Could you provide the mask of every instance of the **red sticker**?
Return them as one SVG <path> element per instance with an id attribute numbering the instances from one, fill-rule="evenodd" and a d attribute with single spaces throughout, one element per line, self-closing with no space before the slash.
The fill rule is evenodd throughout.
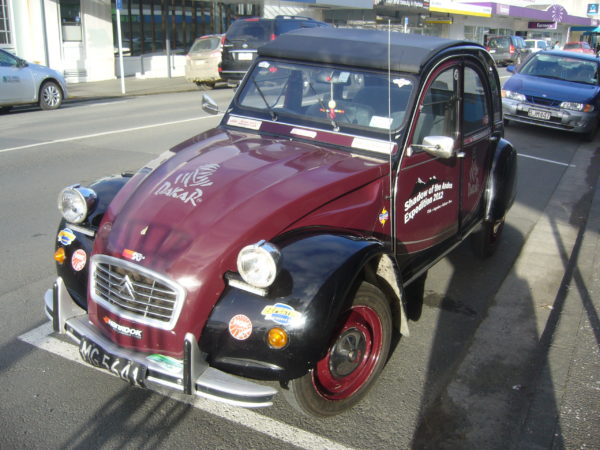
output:
<path id="1" fill-rule="evenodd" d="M 248 317 L 244 315 L 240 314 L 231 318 L 229 325 L 229 331 L 232 336 L 233 337 L 238 340 L 245 340 L 251 335 L 252 331 L 252 323 Z"/>
<path id="2" fill-rule="evenodd" d="M 85 251 L 81 249 L 79 249 L 74 252 L 72 256 L 71 261 L 72 266 L 75 271 L 80 271 L 85 267 L 87 259 L 87 256 Z"/>

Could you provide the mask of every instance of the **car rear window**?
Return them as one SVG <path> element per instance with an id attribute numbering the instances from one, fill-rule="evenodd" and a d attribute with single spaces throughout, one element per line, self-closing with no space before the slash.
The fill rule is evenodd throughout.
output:
<path id="1" fill-rule="evenodd" d="M 276 22 L 276 34 L 279 35 L 283 34 L 287 32 L 295 30 L 299 28 L 313 28 L 319 25 L 315 22 L 304 20 L 291 20 L 282 20 Z"/>
<path id="2" fill-rule="evenodd" d="M 500 38 L 492 38 L 488 41 L 488 45 L 492 48 L 497 49 L 495 48 L 501 49 L 508 48 L 509 46 L 509 41 L 508 37 L 504 37 Z"/>
<path id="3" fill-rule="evenodd" d="M 227 36 L 227 40 L 233 41 L 238 40 L 248 42 L 267 42 L 270 38 L 270 21 L 247 20 L 243 19 L 233 23 L 230 27 L 226 34 Z"/>
<path id="4" fill-rule="evenodd" d="M 577 43 L 567 43 L 569 44 L 565 44 L 563 48 L 566 49 L 576 49 L 580 48 L 580 45 Z"/>
<path id="5" fill-rule="evenodd" d="M 197 52 L 201 51 L 214 50 L 218 48 L 220 39 L 216 37 L 211 38 L 207 38 L 197 39 L 190 50 L 190 52 Z"/>

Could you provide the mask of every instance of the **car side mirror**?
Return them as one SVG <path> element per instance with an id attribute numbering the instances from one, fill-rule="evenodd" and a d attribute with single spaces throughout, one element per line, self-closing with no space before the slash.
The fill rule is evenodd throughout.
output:
<path id="1" fill-rule="evenodd" d="M 207 113 L 212 115 L 216 115 L 219 114 L 219 108 L 217 104 L 209 95 L 205 94 L 203 94 L 202 99 L 202 109 Z"/>
<path id="2" fill-rule="evenodd" d="M 454 138 L 443 136 L 428 136 L 423 139 L 422 144 L 415 144 L 411 145 L 411 148 L 416 149 L 421 149 L 433 156 L 439 157 L 445 159 L 451 158 L 454 154 Z"/>
<path id="3" fill-rule="evenodd" d="M 514 73 L 515 71 L 515 67 L 514 65 L 510 65 L 506 67 L 506 70 L 509 72 Z"/>
<path id="4" fill-rule="evenodd" d="M 17 62 L 17 68 L 23 68 L 28 66 L 28 62 L 26 60 L 20 59 Z"/>

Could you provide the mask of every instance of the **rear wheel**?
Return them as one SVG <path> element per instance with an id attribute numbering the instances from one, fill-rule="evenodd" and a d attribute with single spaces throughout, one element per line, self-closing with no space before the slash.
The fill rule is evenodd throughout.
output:
<path id="1" fill-rule="evenodd" d="M 12 107 L 13 106 L 3 106 L 1 107 L 0 108 L 0 114 L 5 114 L 11 111 Z"/>
<path id="2" fill-rule="evenodd" d="M 392 326 L 390 306 L 384 294 L 376 287 L 363 281 L 356 292 L 352 305 L 339 319 L 337 328 L 326 354 L 309 373 L 300 378 L 291 380 L 283 391 L 284 396 L 293 407 L 308 415 L 322 417 L 331 416 L 341 413 L 355 405 L 370 389 L 385 365 L 389 352 L 392 333 Z"/>
<path id="3" fill-rule="evenodd" d="M 61 106 L 63 97 L 62 91 L 56 82 L 52 81 L 45 81 L 40 89 L 39 101 L 39 105 L 41 109 L 46 110 L 51 110 L 59 108 Z"/>
<path id="4" fill-rule="evenodd" d="M 481 229 L 472 235 L 472 242 L 474 251 L 479 257 L 484 258 L 492 256 L 496 251 L 504 226 L 504 218 L 493 222 L 489 221 L 484 221 L 481 226 Z"/>

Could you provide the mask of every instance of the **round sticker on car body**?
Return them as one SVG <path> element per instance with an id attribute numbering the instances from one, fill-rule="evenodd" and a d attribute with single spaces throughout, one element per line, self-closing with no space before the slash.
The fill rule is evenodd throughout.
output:
<path id="1" fill-rule="evenodd" d="M 85 267 L 87 260 L 87 255 L 85 251 L 81 249 L 79 249 L 74 252 L 72 256 L 71 261 L 72 268 L 76 271 L 80 271 Z"/>
<path id="2" fill-rule="evenodd" d="M 250 337 L 252 330 L 252 323 L 250 319 L 246 316 L 242 314 L 239 314 L 232 317 L 229 322 L 229 331 L 232 337 L 238 340 L 244 340 Z"/>

